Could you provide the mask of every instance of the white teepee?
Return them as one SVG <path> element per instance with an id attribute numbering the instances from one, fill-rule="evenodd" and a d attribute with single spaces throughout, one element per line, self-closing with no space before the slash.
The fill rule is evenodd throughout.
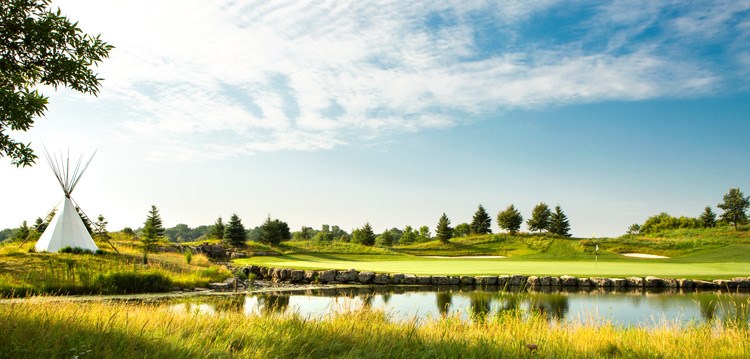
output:
<path id="1" fill-rule="evenodd" d="M 95 154 L 89 160 L 82 169 L 81 165 L 83 156 L 80 157 L 74 171 L 70 173 L 69 168 L 70 162 L 69 158 L 64 162 L 61 154 L 60 159 L 51 157 L 44 149 L 47 160 L 62 188 L 65 196 L 62 208 L 58 208 L 58 210 L 38 241 L 35 246 L 36 250 L 41 251 L 56 252 L 60 249 L 69 246 L 73 248 L 77 247 L 94 251 L 98 249 L 82 220 L 70 196 Z"/>

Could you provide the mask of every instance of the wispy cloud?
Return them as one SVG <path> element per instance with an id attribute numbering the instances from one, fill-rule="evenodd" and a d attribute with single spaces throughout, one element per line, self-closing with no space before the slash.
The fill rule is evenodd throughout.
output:
<path id="1" fill-rule="evenodd" d="M 523 29 L 565 3 L 553 1 L 466 2 L 334 1 L 137 1 L 110 3 L 79 1 L 59 1 L 62 10 L 118 47 L 100 70 L 106 80 L 101 97 L 123 107 L 114 111 L 134 113 L 122 128 L 137 137 L 158 133 L 167 138 L 159 150 L 183 154 L 187 158 L 214 158 L 276 150 L 321 150 L 398 133 L 454 126 L 466 120 L 511 108 L 531 108 L 612 100 L 632 100 L 712 94 L 727 81 L 722 72 L 700 56 L 687 56 L 690 45 L 680 45 L 686 38 L 739 49 L 727 50 L 736 55 L 735 64 L 747 66 L 747 49 L 735 41 L 743 26 L 739 15 L 748 13 L 749 1 L 684 5 L 680 2 L 616 2 L 596 8 L 580 20 L 583 35 L 555 42 L 541 42 L 525 38 Z M 489 16 L 496 27 L 494 34 L 480 33 L 476 18 Z M 586 47 L 588 40 L 605 37 L 607 47 Z M 491 49 L 479 36 L 497 36 Z"/>

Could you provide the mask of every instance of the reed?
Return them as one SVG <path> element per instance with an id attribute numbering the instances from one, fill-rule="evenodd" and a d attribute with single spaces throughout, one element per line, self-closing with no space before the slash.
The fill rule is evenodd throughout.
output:
<path id="1" fill-rule="evenodd" d="M 201 357 L 224 358 L 498 358 L 642 358 L 737 358 L 750 356 L 750 340 L 747 327 L 695 324 L 680 326 L 664 324 L 641 327 L 621 327 L 608 322 L 561 324 L 550 324 L 540 315 L 527 315 L 511 312 L 481 321 L 462 320 L 458 315 L 421 320 L 394 321 L 391 314 L 382 311 L 341 307 L 336 313 L 321 319 L 306 318 L 296 314 L 245 314 L 241 302 L 218 313 L 204 314 L 187 306 L 182 310 L 162 304 L 112 303 L 75 303 L 67 301 L 44 301 L 35 300 L 14 301 L 0 305 L 0 322 L 4 323 L 0 344 L 0 357 L 25 358 L 54 357 L 103 358 L 192 358 Z M 532 353 L 527 344 L 538 347 Z"/>

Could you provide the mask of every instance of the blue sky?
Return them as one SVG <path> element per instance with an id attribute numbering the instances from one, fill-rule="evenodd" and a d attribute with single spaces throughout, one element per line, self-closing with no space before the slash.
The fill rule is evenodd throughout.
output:
<path id="1" fill-rule="evenodd" d="M 247 226 L 259 225 L 268 213 L 288 222 L 292 228 L 334 223 L 348 230 L 369 221 L 377 230 L 408 225 L 434 227 L 444 211 L 454 224 L 469 221 L 479 202 L 494 216 L 513 202 L 527 218 L 536 203 L 559 204 L 570 218 L 575 236 L 618 236 L 632 224 L 664 210 L 673 215 L 697 216 L 707 204 L 714 207 L 731 186 L 750 191 L 747 167 L 750 99 L 750 1 L 619 1 L 609 2 L 559 1 L 368 2 L 138 1 L 114 3 L 62 0 L 54 3 L 88 33 L 98 33 L 116 48 L 98 70 L 105 80 L 98 99 L 64 90 L 41 89 L 51 97 L 49 111 L 32 130 L 16 137 L 53 149 L 70 148 L 73 153 L 100 151 L 73 196 L 89 214 L 104 213 L 113 229 L 141 226 L 152 203 L 161 208 L 165 224 L 204 225 L 237 212 Z M 0 170 L 6 203 L 0 229 L 44 215 L 62 196 L 43 160 L 31 169 L 14 169 L 5 158 Z"/>

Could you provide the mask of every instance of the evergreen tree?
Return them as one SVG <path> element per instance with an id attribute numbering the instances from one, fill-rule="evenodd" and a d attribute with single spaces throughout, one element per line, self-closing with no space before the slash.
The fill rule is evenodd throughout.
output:
<path id="1" fill-rule="evenodd" d="M 570 237 L 572 235 L 568 232 L 570 231 L 570 226 L 569 221 L 567 217 L 561 209 L 559 205 L 555 207 L 555 212 L 551 214 L 549 229 L 550 232 L 557 235 L 562 236 Z"/>
<path id="2" fill-rule="evenodd" d="M 392 233 L 388 230 L 385 230 L 381 235 L 376 238 L 376 243 L 377 243 L 381 246 L 392 246 L 394 241 L 394 237 Z"/>
<path id="3" fill-rule="evenodd" d="M 291 233 L 288 224 L 278 219 L 271 220 L 270 215 L 269 215 L 264 223 L 260 226 L 261 232 L 259 239 L 260 243 L 269 244 L 273 246 L 277 245 L 282 241 L 287 240 L 291 238 Z"/>
<path id="4" fill-rule="evenodd" d="M 627 234 L 634 235 L 640 234 L 641 232 L 641 227 L 640 225 L 636 223 L 637 224 L 632 224 L 628 229 Z"/>
<path id="5" fill-rule="evenodd" d="M 366 222 L 362 228 L 358 229 L 353 232 L 353 241 L 362 245 L 371 246 L 375 244 L 376 237 L 369 222 Z"/>
<path id="6" fill-rule="evenodd" d="M 450 227 L 450 221 L 444 212 L 439 220 L 436 230 L 436 238 L 440 240 L 443 243 L 448 243 L 450 238 L 452 238 L 453 234 L 453 228 Z"/>
<path id="7" fill-rule="evenodd" d="M 109 233 L 106 228 L 108 221 L 106 221 L 102 214 L 99 214 L 97 221 L 94 225 L 96 229 L 95 231 L 95 235 L 97 238 L 108 239 L 110 238 Z"/>
<path id="8" fill-rule="evenodd" d="M 400 244 L 410 244 L 416 241 L 418 234 L 411 226 L 407 225 L 404 229 L 403 234 L 399 243 Z"/>
<path id="9" fill-rule="evenodd" d="M 143 252 L 143 263 L 148 264 L 147 254 L 150 252 L 154 252 L 158 246 L 158 242 L 163 238 L 165 230 L 163 226 L 159 211 L 153 204 L 146 221 L 145 221 L 143 231 L 140 239 Z"/>
<path id="10" fill-rule="evenodd" d="M 706 228 L 714 227 L 716 224 L 716 215 L 712 210 L 710 206 L 706 206 L 704 212 L 699 216 L 699 220 L 700 220 L 703 227 Z"/>
<path id="11" fill-rule="evenodd" d="M 76 210 L 84 224 L 89 234 L 93 236 L 94 232 L 92 224 L 88 217 L 84 214 L 80 208 L 76 206 Z"/>
<path id="12" fill-rule="evenodd" d="M 526 221 L 527 225 L 530 231 L 535 231 L 537 230 L 541 233 L 542 230 L 548 230 L 550 225 L 551 216 L 551 212 L 549 208 L 546 204 L 542 202 L 533 209 L 531 218 Z"/>
<path id="13" fill-rule="evenodd" d="M 221 216 L 219 216 L 214 224 L 211 228 L 210 234 L 210 238 L 219 239 L 224 239 L 225 226 L 224 224 Z"/>
<path id="14" fill-rule="evenodd" d="M 15 230 L 14 237 L 13 237 L 15 241 L 24 241 L 29 236 L 31 232 L 31 228 L 28 226 L 27 221 L 23 221 L 20 227 Z"/>
<path id="15" fill-rule="evenodd" d="M 498 213 L 497 218 L 498 226 L 503 229 L 509 231 L 511 235 L 515 235 L 520 229 L 521 225 L 523 222 L 523 218 L 520 212 L 516 209 L 512 203 L 506 210 Z"/>
<path id="16" fill-rule="evenodd" d="M 730 188 L 729 193 L 726 193 L 723 198 L 723 203 L 718 204 L 717 207 L 725 211 L 721 216 L 722 220 L 723 220 L 734 225 L 735 230 L 737 230 L 739 224 L 745 224 L 747 221 L 747 216 L 746 211 L 750 204 L 750 197 L 744 197 L 743 193 L 737 188 Z"/>
<path id="17" fill-rule="evenodd" d="M 38 233 L 43 233 L 46 228 L 48 224 L 44 222 L 44 221 L 41 217 L 37 217 L 37 218 L 35 221 L 34 227 Z"/>
<path id="18" fill-rule="evenodd" d="M 233 246 L 238 247 L 242 246 L 246 243 L 247 239 L 247 234 L 244 226 L 239 218 L 235 212 L 230 218 L 230 220 L 224 227 L 224 233 L 222 237 L 224 241 L 228 243 Z"/>
<path id="19" fill-rule="evenodd" d="M 479 235 L 492 233 L 491 228 L 491 218 L 482 205 L 480 204 L 478 208 L 473 217 L 472 223 L 470 225 L 471 234 L 479 234 Z"/>

